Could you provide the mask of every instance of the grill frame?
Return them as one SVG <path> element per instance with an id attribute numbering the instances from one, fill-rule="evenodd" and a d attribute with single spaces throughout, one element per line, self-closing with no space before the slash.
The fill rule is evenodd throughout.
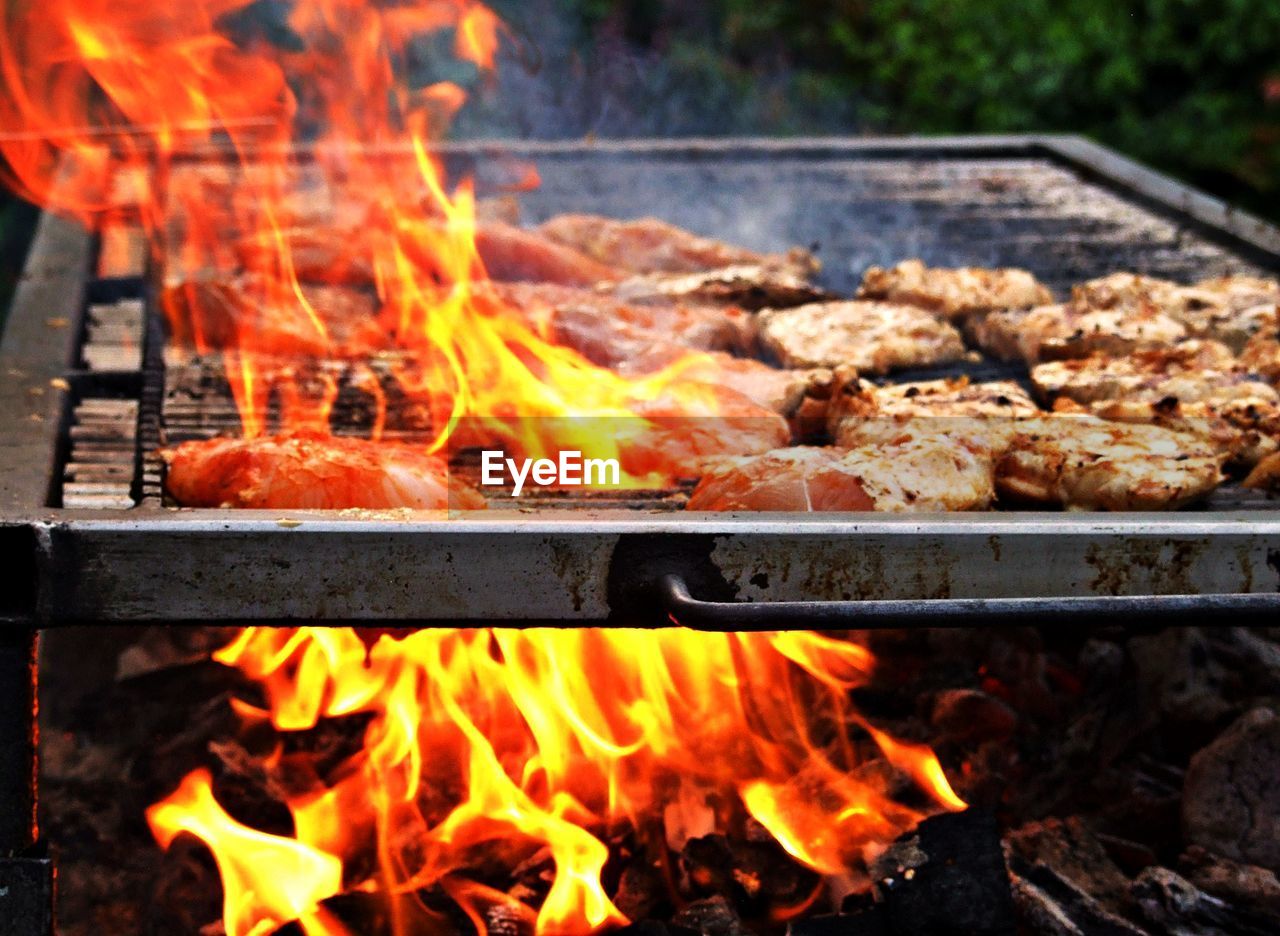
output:
<path id="1" fill-rule="evenodd" d="M 688 575 L 699 596 L 765 601 L 1130 594 L 1280 592 L 1280 503 L 1276 509 L 1097 515 L 998 512 L 939 516 L 725 514 L 541 508 L 534 513 L 497 510 L 480 515 L 204 511 L 143 509 L 81 511 L 50 507 L 69 442 L 66 424 L 77 400 L 89 392 L 135 393 L 130 374 L 86 373 L 77 368 L 93 239 L 69 221 L 45 214 L 0 347 L 0 433 L 18 443 L 0 451 L 0 536 L 31 555 L 33 580 L 4 597 L 9 619 L 51 624 L 97 620 L 224 621 L 506 622 L 660 624 L 668 620 L 648 588 L 669 572 Z M 700 140 L 585 143 L 490 143 L 447 147 L 445 155 L 471 159 L 512 152 L 535 159 L 584 154 L 617 159 L 759 157 L 969 160 L 1047 159 L 1232 251 L 1246 262 L 1280 273 L 1280 230 L 1081 138 L 1050 136 L 803 140 Z M 146 355 L 157 351 L 152 330 Z"/>

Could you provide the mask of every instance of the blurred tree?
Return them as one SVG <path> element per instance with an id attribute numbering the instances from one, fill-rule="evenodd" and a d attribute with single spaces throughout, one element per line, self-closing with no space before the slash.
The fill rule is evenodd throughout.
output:
<path id="1" fill-rule="evenodd" d="M 586 38 L 620 30 L 632 42 L 661 51 L 670 66 L 709 86 L 768 94 L 770 99 L 735 105 L 749 125 L 733 129 L 766 132 L 837 130 L 847 117 L 840 105 L 853 102 L 860 129 L 893 132 L 997 132 L 1048 131 L 1084 133 L 1274 217 L 1280 214 L 1280 3 L 1270 0 L 952 0 L 718 0 L 696 4 L 675 0 L 560 0 L 576 14 Z"/>

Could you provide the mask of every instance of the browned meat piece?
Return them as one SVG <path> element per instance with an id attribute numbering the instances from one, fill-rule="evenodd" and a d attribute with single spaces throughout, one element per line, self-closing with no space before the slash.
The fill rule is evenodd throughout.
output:
<path id="1" fill-rule="evenodd" d="M 814 511 L 867 510 L 898 512 L 923 512 L 985 509 L 994 497 L 992 456 L 942 433 L 918 432 L 904 426 L 895 439 L 848 450 L 824 448 L 793 448 L 769 452 L 759 456 L 731 458 L 713 466 L 702 479 L 687 504 L 687 510 L 745 511 Z"/>
<path id="2" fill-rule="evenodd" d="M 971 341 L 988 353 L 1001 360 L 1022 360 L 1032 364 L 1038 361 L 1079 357 L 1097 352 L 1121 356 L 1139 348 L 1168 346 L 1187 337 L 1186 327 L 1172 318 L 1149 307 L 1094 309 L 1073 303 L 1064 305 L 1044 306 L 1029 310 L 998 311 L 966 320 L 966 331 Z"/>
<path id="3" fill-rule="evenodd" d="M 490 293 L 538 327 L 555 342 L 572 348 L 600 366 L 615 367 L 653 352 L 678 348 L 748 352 L 754 347 L 754 324 L 750 317 L 737 308 L 668 301 L 628 303 L 599 292 L 545 284 L 493 284 Z"/>
<path id="4" fill-rule="evenodd" d="M 637 477 L 652 475 L 670 479 L 700 477 L 708 463 L 726 456 L 761 453 L 788 444 L 791 434 L 786 422 L 780 415 L 725 387 L 686 383 L 672 386 L 656 399 L 635 401 L 632 408 L 640 419 L 626 421 L 617 431 L 622 469 Z"/>
<path id="5" fill-rule="evenodd" d="M 622 221 L 593 215 L 569 214 L 555 217 L 538 227 L 537 232 L 552 241 L 579 252 L 606 266 L 636 274 L 669 273 L 695 273 L 735 266 L 754 266 L 771 265 L 781 269 L 791 268 L 797 275 L 806 276 L 816 271 L 816 264 L 811 255 L 799 249 L 784 255 L 767 255 L 700 236 L 655 218 Z"/>
<path id="6" fill-rule="evenodd" d="M 787 367 L 830 367 L 846 365 L 866 374 L 884 374 L 896 369 L 927 366 L 961 359 L 966 353 L 960 335 L 951 325 L 914 306 L 863 301 L 847 301 L 810 304 L 790 309 L 768 309 L 758 315 L 760 344 Z"/>
<path id="7" fill-rule="evenodd" d="M 242 265 L 251 272 L 270 273 L 278 268 L 281 242 L 287 247 L 294 274 L 300 282 L 328 283 L 368 287 L 375 281 L 372 253 L 367 234 L 360 229 L 321 225 L 286 227 L 279 237 L 265 233 L 257 233 L 241 238 L 235 245 L 237 255 Z"/>
<path id="8" fill-rule="evenodd" d="M 554 242 L 539 234 L 506 224 L 492 222 L 479 225 L 476 232 L 476 246 L 490 279 L 501 282 L 542 282 L 576 286 L 592 286 L 621 279 L 622 273 L 573 249 Z"/>
<path id="9" fill-rule="evenodd" d="M 1184 299 L 1183 311 L 1174 315 L 1186 324 L 1191 335 L 1220 341 L 1239 354 L 1254 336 L 1275 322 L 1280 305 L 1280 281 L 1242 276 L 1226 276 L 1202 281 L 1182 291 Z"/>
<path id="10" fill-rule="evenodd" d="M 1197 435 L 1169 430 L 1155 425 L 1113 422 L 1086 415 L 1054 415 L 1020 422 L 1010 449 L 996 464 L 996 486 L 1002 498 L 1058 506 L 1074 510 L 1157 510 L 1177 507 L 1210 493 L 1222 480 L 1221 468 L 1225 458 L 1212 444 Z"/>
<path id="11" fill-rule="evenodd" d="M 1237 463 L 1252 464 L 1275 449 L 1280 431 L 1280 395 L 1272 386 L 1247 375 L 1225 346 L 1213 341 L 1190 340 L 1168 349 L 1150 349 L 1119 358 L 1094 357 L 1042 364 L 1032 369 L 1032 379 L 1040 395 L 1060 410 L 1069 409 L 1060 401 L 1069 401 L 1103 418 L 1133 422 L 1145 422 L 1196 433 L 1213 441 Z"/>
<path id="12" fill-rule="evenodd" d="M 612 290 L 619 298 L 631 301 L 669 299 L 717 304 L 732 304 L 753 310 L 769 307 L 787 307 L 829 298 L 827 293 L 810 282 L 806 275 L 795 272 L 789 264 L 766 263 L 732 266 L 710 271 L 686 274 L 657 273 L 633 276 L 616 285 Z"/>
<path id="13" fill-rule="evenodd" d="M 919 260 L 907 260 L 891 268 L 872 267 L 865 272 L 858 298 L 916 305 L 953 320 L 972 314 L 1008 309 L 1023 309 L 1051 304 L 1053 300 L 1051 293 L 1028 271 L 1011 268 L 988 269 L 982 268 L 929 268 Z"/>
<path id="14" fill-rule="evenodd" d="M 205 349 L 243 347 L 274 356 L 347 357 L 365 354 L 387 346 L 387 337 L 376 321 L 377 301 L 372 294 L 348 287 L 308 284 L 300 287 L 306 306 L 292 292 L 252 275 L 204 281 L 189 281 L 165 288 L 160 301 L 171 327 L 171 339 L 176 345 Z"/>
<path id="15" fill-rule="evenodd" d="M 1280 491 L 1280 451 L 1269 455 L 1260 461 L 1242 482 L 1242 486 L 1252 489 L 1268 491 Z"/>
<path id="16" fill-rule="evenodd" d="M 533 233 L 502 222 L 489 222 L 477 225 L 476 247 L 489 278 L 501 282 L 533 281 L 578 286 L 591 286 L 620 279 L 622 274 L 587 257 Z M 368 229 L 331 226 L 301 226 L 284 229 L 281 236 L 289 251 L 296 277 L 301 281 L 367 285 L 375 282 L 374 242 Z M 274 235 L 256 234 L 241 239 L 236 246 L 239 261 L 249 270 L 270 271 L 277 267 L 280 242 Z M 416 242 L 409 240 L 401 244 L 410 258 L 430 270 L 434 265 L 434 257 L 415 254 Z"/>
<path id="17" fill-rule="evenodd" d="M 831 379 L 830 373 L 822 370 L 786 370 L 774 368 L 758 360 L 733 356 L 719 351 L 691 353 L 688 349 L 672 345 L 658 347 L 618 364 L 614 369 L 622 376 L 649 375 L 669 367 L 677 382 L 691 382 L 726 387 L 739 393 L 760 405 L 788 417 L 794 415 L 806 398 L 818 393 Z"/>
<path id="18" fill-rule="evenodd" d="M 1062 396 L 1083 404 L 1103 400 L 1166 400 L 1215 403 L 1244 398 L 1280 401 L 1280 394 L 1269 385 L 1252 377 L 1224 345 L 1212 341 L 1190 340 L 1167 348 L 1139 350 L 1125 356 L 1112 358 L 1096 355 L 1085 358 L 1041 364 L 1032 369 L 1031 378 L 1039 394 L 1048 402 Z"/>
<path id="19" fill-rule="evenodd" d="M 942 433 L 965 439 L 973 448 L 986 447 L 993 453 L 1003 452 L 1011 440 L 1017 420 L 1037 415 L 1041 411 L 1017 383 L 1006 381 L 972 384 L 963 379 L 939 380 L 878 387 L 865 381 L 854 379 L 843 384 L 834 397 L 828 416 L 829 433 L 838 446 L 852 447 L 895 437 L 905 426 L 920 431 Z"/>
<path id="20" fill-rule="evenodd" d="M 483 509 L 484 497 L 451 474 L 445 461 L 426 453 L 424 447 L 305 433 L 249 439 L 220 438 L 190 441 L 162 453 L 167 464 L 165 489 L 181 505 L 193 507 L 231 507 L 253 509 L 398 509 Z"/>
<path id="21" fill-rule="evenodd" d="M 1125 273 L 1119 273 L 1083 284 L 1075 289 L 1072 300 L 1078 305 L 1094 309 L 1145 310 L 1161 313 L 1183 324 L 1190 336 L 1221 341 L 1237 354 L 1253 335 L 1273 319 L 1280 299 L 1280 281 L 1244 276 L 1227 276 L 1204 280 L 1192 286 L 1184 286 L 1165 280 Z"/>
<path id="22" fill-rule="evenodd" d="M 1276 384 L 1280 384 L 1280 311 L 1278 311 L 1267 324 L 1252 336 L 1240 355 L 1240 362 L 1243 367 Z"/>

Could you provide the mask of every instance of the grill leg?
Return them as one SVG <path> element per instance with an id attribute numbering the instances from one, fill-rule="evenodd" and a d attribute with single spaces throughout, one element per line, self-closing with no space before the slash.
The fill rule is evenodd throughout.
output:
<path id="1" fill-rule="evenodd" d="M 53 861 L 38 851 L 36 815 L 36 654 L 37 634 L 28 626 L 0 620 L 0 936 L 53 936 Z"/>

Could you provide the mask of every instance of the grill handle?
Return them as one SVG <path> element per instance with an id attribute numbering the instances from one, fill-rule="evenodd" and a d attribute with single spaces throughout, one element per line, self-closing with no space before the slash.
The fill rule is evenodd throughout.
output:
<path id="1" fill-rule="evenodd" d="M 1189 625 L 1275 623 L 1280 619 L 1280 593 L 1242 594 L 925 599 L 761 602 L 731 602 L 703 601 L 693 597 L 681 575 L 666 574 L 658 582 L 662 608 L 675 624 L 707 631 L 763 631 L 793 629 L 877 629 L 1069 623 L 1130 623 L 1139 618 L 1155 618 L 1157 623 Z"/>

